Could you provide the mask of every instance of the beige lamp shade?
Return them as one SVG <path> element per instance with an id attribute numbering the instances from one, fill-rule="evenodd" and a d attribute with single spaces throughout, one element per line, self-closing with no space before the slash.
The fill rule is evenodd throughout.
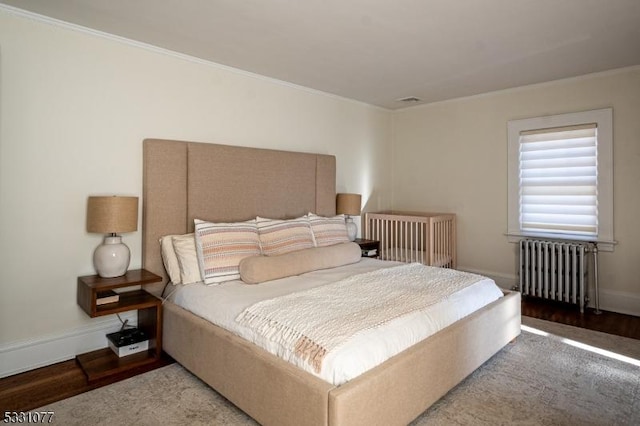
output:
<path id="1" fill-rule="evenodd" d="M 353 216 L 359 216 L 361 213 L 361 194 L 341 193 L 343 194 L 337 194 L 337 201 L 336 210 L 337 214 L 343 214 Z"/>
<path id="2" fill-rule="evenodd" d="M 87 213 L 87 231 L 93 233 L 113 234 L 120 233 L 133 232 L 137 230 L 138 218 L 138 197 L 112 196 L 91 196 L 88 198 Z"/>

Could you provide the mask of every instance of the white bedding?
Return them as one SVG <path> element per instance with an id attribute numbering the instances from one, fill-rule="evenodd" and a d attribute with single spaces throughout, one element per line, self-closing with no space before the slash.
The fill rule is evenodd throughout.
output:
<path id="1" fill-rule="evenodd" d="M 424 251 L 399 247 L 392 247 L 381 250 L 380 255 L 380 259 L 384 260 L 406 262 L 425 262 L 428 255 L 428 253 Z M 448 265 L 452 262 L 452 257 L 450 254 L 442 253 L 434 253 L 432 258 L 428 264 L 431 266 L 443 266 Z"/>
<path id="2" fill-rule="evenodd" d="M 413 313 L 396 319 L 374 329 L 367 330 L 357 335 L 348 342 L 326 355 L 320 372 L 316 373 L 310 365 L 289 353 L 283 353 L 281 346 L 260 337 L 250 329 L 239 325 L 235 319 L 244 309 L 260 301 L 334 282 L 351 275 L 398 265 L 399 263 L 363 258 L 360 262 L 341 267 L 307 273 L 300 276 L 290 277 L 256 285 L 247 285 L 239 281 L 231 281 L 215 286 L 207 286 L 201 283 L 176 286 L 169 299 L 187 310 L 252 342 L 274 354 L 327 381 L 336 385 L 344 383 L 383 362 L 387 359 L 502 296 L 502 292 L 491 279 L 484 279 L 429 307 L 427 311 Z"/>

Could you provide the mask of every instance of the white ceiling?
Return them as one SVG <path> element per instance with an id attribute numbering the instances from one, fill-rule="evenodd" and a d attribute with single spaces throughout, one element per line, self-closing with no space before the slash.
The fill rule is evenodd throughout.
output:
<path id="1" fill-rule="evenodd" d="M 391 109 L 407 107 L 397 99 L 414 96 L 426 103 L 640 64 L 640 0 L 0 0 L 0 2 L 43 15 L 284 81 Z"/>

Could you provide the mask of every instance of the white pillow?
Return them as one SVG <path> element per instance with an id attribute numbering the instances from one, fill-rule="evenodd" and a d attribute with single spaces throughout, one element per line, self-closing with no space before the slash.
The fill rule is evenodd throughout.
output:
<path id="1" fill-rule="evenodd" d="M 203 281 L 199 267 L 194 234 L 189 234 L 172 236 L 172 242 L 179 266 L 180 274 L 180 279 L 182 284 L 188 284 Z"/>
<path id="2" fill-rule="evenodd" d="M 172 239 L 175 235 L 168 235 L 160 238 L 161 251 L 163 263 L 170 280 L 174 284 L 181 284 L 180 269 L 178 261 L 173 245 Z"/>

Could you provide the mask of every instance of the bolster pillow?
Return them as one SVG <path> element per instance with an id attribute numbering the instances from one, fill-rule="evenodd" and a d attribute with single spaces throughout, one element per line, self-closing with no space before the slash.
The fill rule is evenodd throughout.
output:
<path id="1" fill-rule="evenodd" d="M 254 284 L 286 277 L 298 275 L 308 272 L 356 263 L 361 260 L 361 250 L 358 244 L 351 242 L 323 247 L 309 248 L 274 256 L 253 256 L 245 258 L 240 261 L 239 267 L 241 280 L 248 284 Z"/>

